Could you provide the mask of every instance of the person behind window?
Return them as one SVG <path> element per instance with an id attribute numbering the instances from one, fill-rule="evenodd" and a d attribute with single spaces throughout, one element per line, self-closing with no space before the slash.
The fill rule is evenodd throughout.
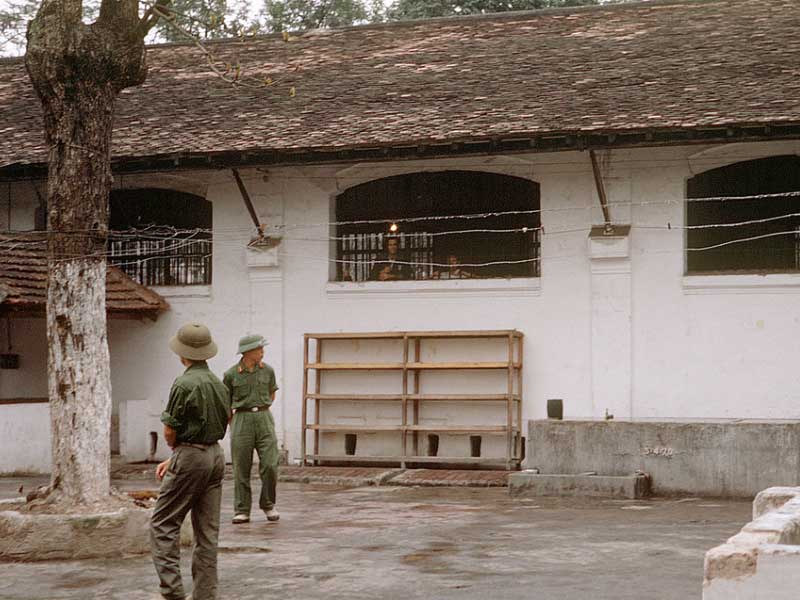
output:
<path id="1" fill-rule="evenodd" d="M 440 269 L 435 272 L 434 277 L 438 279 L 460 279 L 475 278 L 474 274 L 461 268 L 459 259 L 457 255 L 451 253 L 447 257 L 446 261 L 448 266 L 446 269 Z"/>
<path id="2" fill-rule="evenodd" d="M 408 279 L 408 267 L 401 255 L 399 245 L 399 238 L 395 237 L 386 237 L 386 248 L 385 252 L 378 256 L 370 274 L 370 280 L 385 281 L 403 280 Z"/>

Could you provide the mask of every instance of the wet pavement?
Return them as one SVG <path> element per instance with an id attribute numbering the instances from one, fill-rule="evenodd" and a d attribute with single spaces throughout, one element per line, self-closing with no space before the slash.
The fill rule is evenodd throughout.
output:
<path id="1" fill-rule="evenodd" d="M 505 599 L 682 600 L 701 597 L 703 555 L 706 551 L 734 534 L 750 519 L 750 502 L 700 499 L 606 500 L 600 499 L 510 498 L 504 488 L 367 486 L 353 487 L 281 482 L 277 491 L 282 520 L 271 525 L 260 512 L 249 525 L 231 526 L 232 484 L 225 482 L 220 561 L 221 598 L 251 600 L 267 598 L 326 599 L 501 598 Z M 0 587 L 0 600 L 108 599 L 142 600 L 156 598 L 157 580 L 148 556 L 124 559 L 4 564 Z M 20 484 L 30 491 L 35 481 L 30 478 L 0 478 L 0 499 L 16 496 Z M 139 479 L 129 476 L 114 482 L 124 490 L 155 488 L 144 469 Z M 185 549 L 183 570 L 187 588 L 191 588 L 189 554 Z"/>

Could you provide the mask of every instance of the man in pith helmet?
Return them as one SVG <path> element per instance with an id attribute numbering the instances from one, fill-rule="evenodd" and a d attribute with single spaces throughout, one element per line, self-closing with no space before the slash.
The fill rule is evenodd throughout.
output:
<path id="1" fill-rule="evenodd" d="M 259 454 L 259 472 L 262 485 L 259 498 L 259 506 L 264 512 L 268 521 L 279 521 L 279 512 L 275 509 L 278 459 L 279 455 L 273 417 L 270 411 L 278 387 L 273 369 L 263 361 L 264 347 L 267 343 L 262 335 L 252 334 L 240 338 L 238 349 L 241 358 L 239 362 L 225 372 L 223 382 L 231 394 L 233 416 L 231 438 L 231 449 L 234 477 L 234 524 L 250 522 L 252 499 L 250 478 L 254 451 Z"/>
<path id="2" fill-rule="evenodd" d="M 187 370 L 173 382 L 166 408 L 161 416 L 166 442 L 173 452 L 171 457 L 157 466 L 156 476 L 162 483 L 151 520 L 151 544 L 153 560 L 160 582 L 160 595 L 169 600 L 182 600 L 186 598 L 180 572 L 180 528 L 190 509 L 195 542 L 192 561 L 193 600 L 215 600 L 217 596 L 217 552 L 219 532 L 222 482 L 225 468 L 224 453 L 217 441 L 224 437 L 230 417 L 229 391 L 209 369 L 206 361 L 216 355 L 217 348 L 207 327 L 199 322 L 182 326 L 168 344 L 170 348 L 178 356 Z"/>

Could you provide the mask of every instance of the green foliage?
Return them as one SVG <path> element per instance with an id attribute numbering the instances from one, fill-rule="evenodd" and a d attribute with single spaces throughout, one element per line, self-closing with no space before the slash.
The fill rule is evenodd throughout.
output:
<path id="1" fill-rule="evenodd" d="M 420 19 L 510 11 L 612 3 L 627 0 L 395 0 L 388 8 L 382 0 L 264 0 L 260 14 L 256 18 L 248 0 L 172 0 L 169 6 L 172 24 L 161 20 L 149 38 L 150 42 L 176 41 L 187 42 L 187 31 L 197 40 L 270 32 L 299 31 L 399 20 Z M 37 10 L 41 0 L 0 0 L 0 56 L 24 52 L 26 26 Z M 99 0 L 83 0 L 84 20 L 91 21 L 96 17 Z M 142 0 L 142 7 L 145 8 L 155 0 Z"/>
<path id="2" fill-rule="evenodd" d="M 338 27 L 386 21 L 420 19 L 511 11 L 532 10 L 547 8 L 579 6 L 623 2 L 627 0 L 396 0 L 388 7 L 380 0 L 265 0 L 258 24 L 259 31 L 273 32 L 288 31 L 302 31 L 319 28 Z"/>
<path id="3" fill-rule="evenodd" d="M 227 0 L 173 0 L 167 8 L 176 27 L 162 19 L 157 26 L 157 32 L 160 38 L 167 41 L 184 42 L 188 39 L 187 33 L 197 40 L 228 37 L 249 33 L 258 33 L 259 27 L 248 22 L 246 11 L 246 5 L 238 4 L 238 10 L 230 5 Z"/>
<path id="4" fill-rule="evenodd" d="M 300 31 L 323 28 L 340 27 L 378 21 L 382 20 L 383 5 L 378 0 L 371 2 L 363 0 L 266 0 L 262 11 L 263 29 L 270 32 L 291 31 Z"/>
<path id="5" fill-rule="evenodd" d="M 39 0 L 10 0 L 2 3 L 0 7 L 0 56 L 10 54 L 18 54 L 25 47 L 25 29 L 28 21 L 33 18 L 39 5 Z"/>
<path id="6" fill-rule="evenodd" d="M 534 10 L 546 8 L 591 5 L 599 4 L 599 0 L 396 0 L 389 9 L 387 15 L 390 20 L 399 20 L 422 19 L 463 15 L 494 13 L 498 12 L 528 10 Z"/>
<path id="7" fill-rule="evenodd" d="M 0 56 L 12 56 L 24 53 L 26 41 L 26 30 L 28 22 L 34 19 L 42 0 L 0 0 Z M 96 18 L 99 11 L 99 0 L 84 0 L 82 4 L 84 21 L 92 21 Z"/>

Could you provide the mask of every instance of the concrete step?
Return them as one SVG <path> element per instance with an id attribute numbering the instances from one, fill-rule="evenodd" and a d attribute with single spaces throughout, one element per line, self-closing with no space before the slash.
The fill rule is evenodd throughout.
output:
<path id="1" fill-rule="evenodd" d="M 342 467 L 320 466 L 281 466 L 279 470 L 279 481 L 286 482 L 312 483 L 353 486 L 382 485 L 395 476 L 402 473 L 402 469 L 374 467 Z M 256 471 L 255 477 L 259 476 Z"/>
<path id="2" fill-rule="evenodd" d="M 545 474 L 525 471 L 511 474 L 508 480 L 510 496 L 587 496 L 610 497 L 633 499 L 646 497 L 650 494 L 651 484 L 650 476 L 643 473 L 621 476 L 611 476 L 592 474 Z"/>
<path id="3" fill-rule="evenodd" d="M 508 483 L 510 472 L 497 470 L 456 470 L 434 469 L 409 469 L 388 481 L 388 485 L 439 487 L 505 487 Z"/>

